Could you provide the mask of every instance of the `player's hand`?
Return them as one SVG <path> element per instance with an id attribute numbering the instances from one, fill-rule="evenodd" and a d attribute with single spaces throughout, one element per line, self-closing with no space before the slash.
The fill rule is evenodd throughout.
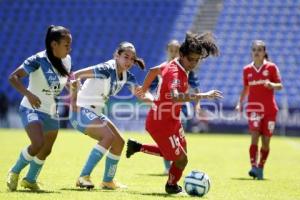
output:
<path id="1" fill-rule="evenodd" d="M 223 98 L 222 92 L 218 90 L 211 90 L 205 93 L 203 93 L 203 97 L 207 99 L 218 99 Z"/>
<path id="2" fill-rule="evenodd" d="M 37 109 L 40 108 L 41 104 L 41 101 L 37 96 L 30 92 L 29 91 L 27 95 L 26 93 L 26 97 L 31 105 L 33 109 Z"/>
<path id="3" fill-rule="evenodd" d="M 136 87 L 134 89 L 134 95 L 141 100 L 148 103 L 152 103 L 154 99 L 153 95 L 147 91 L 148 92 L 144 92 L 143 88 L 140 86 Z"/>
<path id="4" fill-rule="evenodd" d="M 76 79 L 77 80 L 70 80 L 70 87 L 71 91 L 74 91 L 72 92 L 77 91 L 81 88 L 81 85 L 80 80 Z"/>
<path id="5" fill-rule="evenodd" d="M 266 80 L 264 84 L 264 88 L 265 87 L 269 89 L 273 89 L 274 87 L 273 88 L 273 83 L 268 80 Z"/>
<path id="6" fill-rule="evenodd" d="M 76 111 L 78 109 L 77 104 L 77 95 L 78 89 L 79 91 L 81 87 L 81 83 L 79 79 L 72 79 L 74 80 L 70 80 L 70 104 L 71 106 L 73 111 Z"/>
<path id="7" fill-rule="evenodd" d="M 145 96 L 145 92 L 143 90 L 142 86 L 137 86 L 136 88 L 135 86 L 134 93 L 138 98 L 143 98 Z"/>
<path id="8" fill-rule="evenodd" d="M 237 104 L 235 108 L 235 111 L 240 112 L 242 112 L 242 108 L 240 104 Z"/>

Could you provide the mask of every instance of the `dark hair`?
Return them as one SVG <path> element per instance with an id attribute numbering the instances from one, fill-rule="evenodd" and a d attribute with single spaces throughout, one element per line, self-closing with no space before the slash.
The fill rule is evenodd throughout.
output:
<path id="1" fill-rule="evenodd" d="M 64 27 L 52 25 L 48 27 L 48 28 L 45 40 L 46 50 L 47 55 L 50 61 L 54 68 L 58 71 L 61 76 L 68 76 L 69 74 L 64 65 L 63 64 L 61 59 L 54 56 L 51 46 L 51 42 L 54 41 L 58 42 L 59 43 L 61 39 L 65 38 L 66 36 L 70 34 L 70 31 Z"/>
<path id="2" fill-rule="evenodd" d="M 269 56 L 267 52 L 266 45 L 264 41 L 262 40 L 254 40 L 252 43 L 252 49 L 254 45 L 261 46 L 262 46 L 265 52 L 265 54 L 264 59 L 268 61 L 270 61 Z"/>
<path id="3" fill-rule="evenodd" d="M 218 56 L 219 54 L 219 50 L 217 45 L 211 32 L 206 32 L 202 34 L 197 34 L 189 32 L 188 33 L 187 31 L 185 40 L 181 45 L 179 50 L 182 55 L 185 56 L 191 54 L 189 53 L 194 53 L 199 54 L 203 56 L 202 58 L 205 58 L 211 55 L 214 56 Z"/>
<path id="4" fill-rule="evenodd" d="M 136 51 L 136 50 L 133 44 L 129 42 L 124 41 L 126 42 L 121 42 L 115 52 L 115 54 L 121 55 L 120 54 L 123 52 L 127 50 L 130 50 L 135 54 L 134 63 L 140 67 L 141 69 L 145 69 L 145 63 L 143 59 L 138 57 L 137 58 Z"/>

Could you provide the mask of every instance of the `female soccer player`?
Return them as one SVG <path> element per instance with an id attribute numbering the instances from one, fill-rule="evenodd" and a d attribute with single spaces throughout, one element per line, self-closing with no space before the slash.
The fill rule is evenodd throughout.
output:
<path id="1" fill-rule="evenodd" d="M 158 87 L 157 86 L 159 79 L 157 78 L 160 72 L 162 66 L 164 66 L 171 61 L 178 57 L 179 57 L 179 52 L 180 44 L 178 40 L 171 40 L 167 45 L 167 60 L 159 65 L 150 69 L 149 74 L 150 77 L 155 77 L 155 80 L 151 83 L 150 90 L 154 90 Z M 198 78 L 195 72 L 194 71 L 190 71 L 188 75 L 188 81 L 189 85 L 194 91 L 194 92 L 198 93 L 200 92 L 199 87 L 199 83 Z M 182 112 L 186 118 L 191 116 L 190 102 L 185 102 L 182 107 Z M 168 175 L 171 164 L 171 161 L 164 159 L 164 175 Z M 195 110 L 197 113 L 201 111 L 200 101 L 195 102 Z M 148 90 L 148 87 L 143 89 Z"/>
<path id="2" fill-rule="evenodd" d="M 71 45 L 72 39 L 70 31 L 64 27 L 51 25 L 48 29 L 45 40 L 46 50 L 38 53 L 26 59 L 23 64 L 14 71 L 9 77 L 9 81 L 14 88 L 24 96 L 20 106 L 20 115 L 24 126 L 31 143 L 28 147 L 24 148 L 20 154 L 19 158 L 8 174 L 7 183 L 9 190 L 13 191 L 17 189 L 18 181 L 20 172 L 26 165 L 30 164 L 29 170 L 26 176 L 21 183 L 22 186 L 31 190 L 40 190 L 39 186 L 36 181 L 45 160 L 49 155 L 56 139 L 59 127 L 59 122 L 56 113 L 56 98 L 60 93 L 66 84 L 71 67 L 71 57 L 68 55 L 71 50 Z M 29 75 L 29 85 L 27 89 L 23 84 L 21 79 Z"/>
<path id="3" fill-rule="evenodd" d="M 197 66 L 199 61 L 211 55 L 216 56 L 219 52 L 211 33 L 206 33 L 201 35 L 197 34 L 187 33 L 185 40 L 181 45 L 179 50 L 180 54 L 179 58 L 167 63 L 161 70 L 160 75 L 162 80 L 159 86 L 158 95 L 147 116 L 146 123 L 146 129 L 154 140 L 157 145 L 141 144 L 133 140 L 128 140 L 127 145 L 126 157 L 128 158 L 137 152 L 142 152 L 155 155 L 162 156 L 166 159 L 173 161 L 169 173 L 169 177 L 165 187 L 165 191 L 170 194 L 180 193 L 183 189 L 177 184 L 187 164 L 188 160 L 186 152 L 186 142 L 182 127 L 180 120 L 180 112 L 182 103 L 185 102 L 198 101 L 204 98 L 213 99 L 223 97 L 220 91 L 214 90 L 204 93 L 188 93 L 188 72 L 192 70 Z M 148 74 L 144 82 L 145 89 L 150 85 L 149 80 L 153 80 Z"/>
<path id="4" fill-rule="evenodd" d="M 280 73 L 277 67 L 274 63 L 268 61 L 268 54 L 267 54 L 265 42 L 260 40 L 255 40 L 252 45 L 252 56 L 253 62 L 243 68 L 243 78 L 244 86 L 241 92 L 239 100 L 236 106 L 236 110 L 241 111 L 243 101 L 248 94 L 248 101 L 246 111 L 248 118 L 248 123 L 251 136 L 251 143 L 249 151 L 252 168 L 249 172 L 249 175 L 260 180 L 263 180 L 263 169 L 269 153 L 270 140 L 274 130 L 278 108 L 275 101 L 274 94 L 274 90 L 279 90 L 283 88 L 281 82 Z M 262 145 L 260 151 L 260 161 L 257 166 L 258 141 L 260 136 L 261 136 Z"/>
<path id="5" fill-rule="evenodd" d="M 128 71 L 135 63 L 143 69 L 146 67 L 142 59 L 137 57 L 135 47 L 130 42 L 122 42 L 116 50 L 113 59 L 103 63 L 77 71 L 74 75 L 76 79 L 86 79 L 78 93 L 77 98 L 77 106 L 73 106 L 73 112 L 71 118 L 71 122 L 74 128 L 98 141 L 98 142 L 92 150 L 80 175 L 76 184 L 79 187 L 90 189 L 94 187 L 94 185 L 90 179 L 90 174 L 94 168 L 107 151 L 109 151 L 107 155 L 103 180 L 101 188 L 110 189 L 124 188 L 125 186 L 115 181 L 114 178 L 119 160 L 124 146 L 124 140 L 119 131 L 116 127 L 106 116 L 102 114 L 102 110 L 105 103 L 108 98 L 115 95 L 126 85 L 135 94 L 138 86 L 134 75 Z M 72 85 L 76 89 L 78 86 L 75 81 Z M 72 103 L 76 102 L 74 99 Z M 145 100 L 146 98 L 141 99 Z"/>

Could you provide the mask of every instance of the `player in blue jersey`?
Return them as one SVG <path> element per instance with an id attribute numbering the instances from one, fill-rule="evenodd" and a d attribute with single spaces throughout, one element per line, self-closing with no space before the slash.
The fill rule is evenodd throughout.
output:
<path id="1" fill-rule="evenodd" d="M 167 45 L 167 60 L 159 65 L 150 69 L 149 75 L 153 74 L 155 78 L 151 84 L 149 89 L 154 92 L 157 88 L 158 83 L 160 79 L 157 76 L 157 72 L 159 68 L 160 71 L 161 66 L 162 66 L 178 57 L 179 57 L 179 51 L 180 45 L 179 41 L 175 40 L 171 40 Z M 188 75 L 188 81 L 190 89 L 193 89 L 195 93 L 199 93 L 200 92 L 199 87 L 199 83 L 198 78 L 195 72 L 194 71 L 190 71 Z M 189 102 L 185 102 L 182 107 L 182 112 L 186 118 L 190 118 L 192 116 L 191 103 Z M 168 175 L 171 164 L 171 161 L 164 159 L 164 172 L 162 172 L 166 175 Z M 200 101 L 196 101 L 194 105 L 195 105 L 195 111 L 198 113 L 201 109 L 200 105 Z"/>
<path id="2" fill-rule="evenodd" d="M 64 27 L 51 25 L 47 31 L 45 42 L 46 50 L 38 53 L 26 59 L 23 64 L 14 71 L 9 77 L 9 81 L 12 86 L 24 96 L 20 106 L 20 114 L 24 127 L 31 142 L 31 144 L 22 150 L 18 159 L 9 172 L 7 180 L 7 186 L 10 191 L 17 190 L 19 175 L 22 169 L 29 164 L 29 171 L 21 183 L 22 186 L 31 190 L 39 190 L 40 188 L 36 181 L 39 174 L 46 159 L 49 155 L 58 133 L 59 123 L 56 113 L 56 98 L 67 83 L 71 67 L 71 58 L 69 55 L 72 39 L 70 31 Z M 24 85 L 21 80 L 29 75 L 29 84 L 27 88 Z"/>
<path id="3" fill-rule="evenodd" d="M 115 96 L 126 85 L 136 96 L 139 87 L 133 74 L 128 71 L 135 63 L 144 70 L 145 66 L 143 59 L 137 57 L 135 47 L 130 42 L 122 42 L 115 51 L 114 58 L 106 62 L 80 70 L 74 73 L 76 80 L 84 80 L 83 84 L 79 89 L 77 81 L 72 82 L 72 87 L 75 92 L 72 96 L 72 105 L 71 123 L 74 128 L 98 141 L 92 150 L 85 164 L 77 181 L 76 186 L 89 189 L 95 187 L 90 178 L 92 171 L 103 156 L 107 153 L 103 180 L 101 187 L 105 189 L 112 189 L 123 188 L 127 186 L 115 181 L 114 179 L 118 164 L 125 142 L 118 129 L 102 112 L 105 103 L 110 96 Z M 143 96 L 142 100 L 146 100 L 147 98 Z"/>

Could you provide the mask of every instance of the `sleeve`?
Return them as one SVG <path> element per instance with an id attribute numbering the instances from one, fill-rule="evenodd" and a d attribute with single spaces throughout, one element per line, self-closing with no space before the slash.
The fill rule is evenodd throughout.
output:
<path id="1" fill-rule="evenodd" d="M 106 79 L 110 77 L 110 69 L 105 63 L 102 63 L 92 66 L 91 67 L 93 70 L 95 78 L 104 79 Z"/>
<path id="2" fill-rule="evenodd" d="M 153 91 L 157 88 L 159 81 L 159 80 L 157 76 L 152 82 L 149 89 L 151 90 L 149 91 Z M 153 69 L 160 69 L 162 71 L 164 68 L 166 64 L 166 62 L 165 62 L 163 63 L 162 63 L 159 65 L 151 68 L 150 70 Z"/>
<path id="3" fill-rule="evenodd" d="M 23 69 L 25 70 L 27 74 L 29 74 L 37 70 L 40 66 L 39 61 L 38 63 L 37 58 L 35 54 L 34 56 L 32 56 L 26 59 L 22 65 Z"/>
<path id="4" fill-rule="evenodd" d="M 248 86 L 249 85 L 247 76 L 247 72 L 245 68 L 243 71 L 243 84 L 244 86 Z"/>
<path id="5" fill-rule="evenodd" d="M 134 88 L 133 87 L 138 85 L 137 81 L 134 75 L 128 71 L 127 74 L 127 80 L 125 84 L 125 86 L 126 86 L 130 89 Z"/>
<path id="6" fill-rule="evenodd" d="M 271 74 L 270 72 L 271 76 L 271 80 L 269 81 L 276 83 L 281 83 L 281 76 L 278 68 L 275 64 L 271 69 Z"/>
<path id="7" fill-rule="evenodd" d="M 200 84 L 199 83 L 198 77 L 194 71 L 190 71 L 188 78 L 188 82 L 192 89 L 193 88 L 199 88 Z"/>

